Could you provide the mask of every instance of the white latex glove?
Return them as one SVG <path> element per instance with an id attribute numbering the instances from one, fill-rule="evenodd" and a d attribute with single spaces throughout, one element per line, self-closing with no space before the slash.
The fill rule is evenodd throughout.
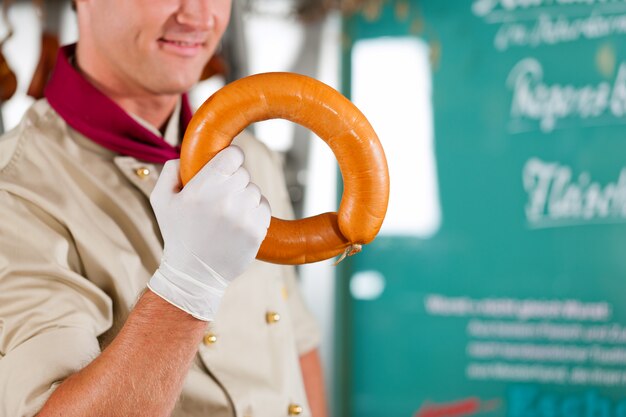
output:
<path id="1" fill-rule="evenodd" d="M 229 283 L 243 272 L 253 261 L 267 232 L 271 216 L 269 204 L 256 185 L 250 182 L 250 175 L 242 166 L 244 159 L 243 151 L 235 146 L 230 146 L 219 153 L 198 172 L 181 191 L 179 176 L 179 160 L 167 161 L 150 198 L 164 241 L 164 252 L 160 266 L 148 283 L 148 287 L 163 299 L 201 320 L 209 321 L 213 319 L 225 290 Z"/>

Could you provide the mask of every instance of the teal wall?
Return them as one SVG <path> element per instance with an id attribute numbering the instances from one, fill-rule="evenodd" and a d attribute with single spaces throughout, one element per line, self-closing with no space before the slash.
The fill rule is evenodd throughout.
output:
<path id="1" fill-rule="evenodd" d="M 360 39 L 384 36 L 415 36 L 430 44 L 433 82 L 434 139 L 442 223 L 437 233 L 428 239 L 384 235 L 341 265 L 337 283 L 338 311 L 335 408 L 336 416 L 374 417 L 480 415 L 520 417 L 602 417 L 626 415 L 626 285 L 626 1 L 423 0 L 406 2 L 387 1 L 381 10 L 348 18 L 344 23 L 344 93 L 350 96 L 351 48 Z M 370 269 L 384 274 L 386 290 L 376 300 L 355 300 L 349 292 L 349 281 L 354 273 Z M 381 138 L 383 142 L 412 138 Z"/>

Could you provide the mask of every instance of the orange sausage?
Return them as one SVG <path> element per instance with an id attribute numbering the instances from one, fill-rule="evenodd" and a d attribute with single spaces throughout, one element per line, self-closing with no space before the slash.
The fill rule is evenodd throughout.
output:
<path id="1" fill-rule="evenodd" d="M 389 190 L 389 176 L 384 152 L 376 134 L 364 115 L 346 98 L 330 87 L 312 78 L 292 73 L 265 73 L 244 78 L 227 85 L 213 95 L 197 110 L 186 131 L 181 150 L 181 179 L 184 185 L 216 154 L 230 144 L 235 136 L 251 123 L 274 118 L 286 119 L 310 129 L 328 144 L 336 157 L 342 174 L 344 189 L 338 213 L 326 213 L 304 219 L 289 221 L 273 218 L 266 237 L 257 255 L 257 259 L 280 264 L 302 264 L 327 259 L 346 251 L 357 252 L 362 244 L 370 243 L 379 231 L 387 209 Z"/>

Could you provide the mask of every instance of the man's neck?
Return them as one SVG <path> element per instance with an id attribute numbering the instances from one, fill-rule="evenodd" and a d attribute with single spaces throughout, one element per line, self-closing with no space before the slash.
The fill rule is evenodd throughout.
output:
<path id="1" fill-rule="evenodd" d="M 179 96 L 136 96 L 132 97 L 112 94 L 104 92 L 123 109 L 127 112 L 144 120 L 162 132 L 164 131 L 168 121 L 176 106 Z"/>
<path id="2" fill-rule="evenodd" d="M 180 95 L 158 95 L 141 89 L 137 86 L 134 90 L 110 77 L 108 78 L 88 69 L 88 66 L 81 64 L 80 55 L 77 51 L 74 64 L 79 72 L 93 85 L 112 100 L 119 106 L 128 113 L 135 115 L 146 121 L 159 130 L 163 130 L 179 99 Z"/>

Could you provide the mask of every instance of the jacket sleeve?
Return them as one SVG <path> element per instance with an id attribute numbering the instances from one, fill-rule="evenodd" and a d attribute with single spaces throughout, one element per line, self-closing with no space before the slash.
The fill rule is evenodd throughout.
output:
<path id="1" fill-rule="evenodd" d="M 81 275 L 82 265 L 71 235 L 57 220 L 35 205 L 5 191 L 0 191 L 0 416 L 33 416 L 38 412 L 55 388 L 67 377 L 83 368 L 101 352 L 97 337 L 111 327 L 112 319 L 111 300 L 104 292 Z"/>

